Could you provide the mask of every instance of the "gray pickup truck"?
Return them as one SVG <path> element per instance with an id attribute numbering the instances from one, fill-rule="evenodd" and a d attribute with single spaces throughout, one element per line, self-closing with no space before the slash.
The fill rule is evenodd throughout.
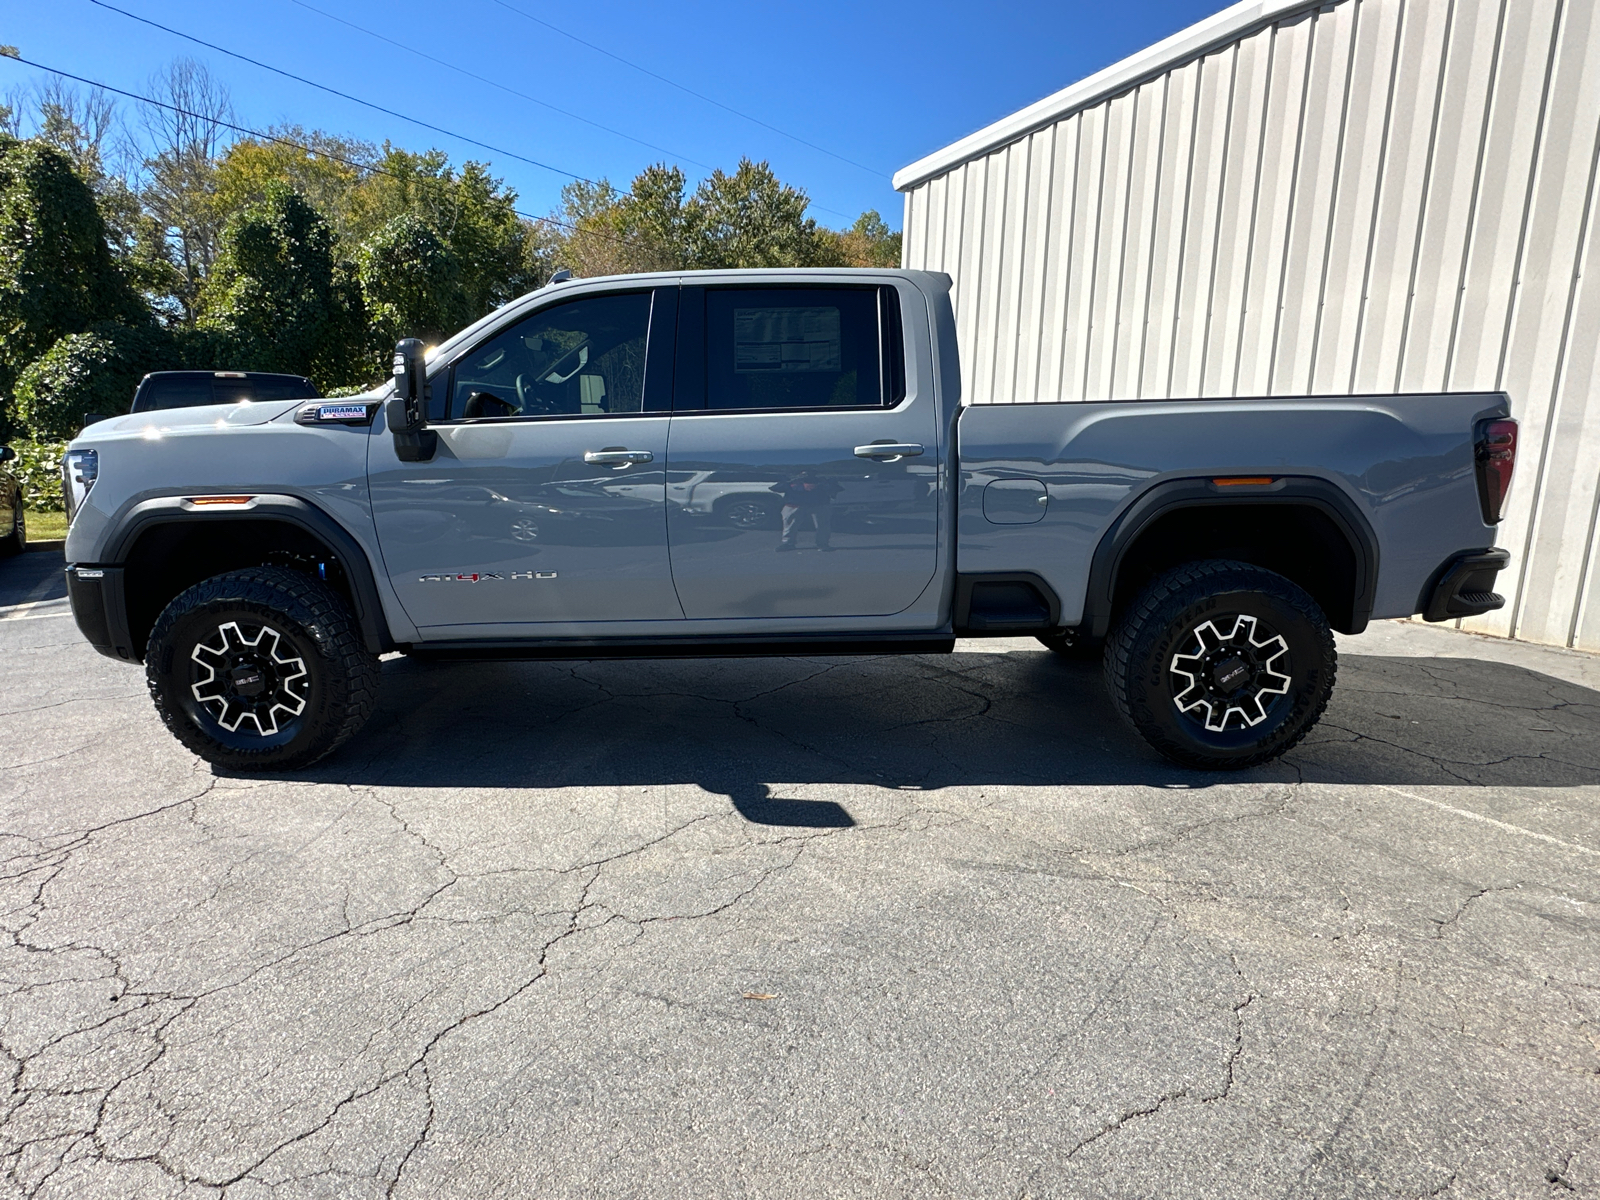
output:
<path id="1" fill-rule="evenodd" d="M 1111 701 L 1157 751 L 1189 767 L 1244 768 L 1282 754 L 1318 720 L 1335 680 L 1334 630 L 1359 634 L 1372 618 L 1472 616 L 1501 606 L 1493 582 L 1509 556 L 1492 547 L 1515 456 L 1516 429 L 1504 394 L 1438 394 L 963 406 L 949 277 L 913 271 L 767 270 L 564 281 L 517 300 L 429 351 L 409 338 L 396 349 L 394 380 L 363 396 L 142 412 L 93 424 L 70 446 L 64 470 L 71 520 L 66 546 L 69 595 L 80 630 L 104 654 L 143 666 L 160 717 L 195 754 L 231 770 L 289 769 L 316 761 L 357 732 L 376 704 L 380 655 L 565 658 L 950 652 L 957 637 L 1034 636 L 1061 654 L 1101 654 Z"/>

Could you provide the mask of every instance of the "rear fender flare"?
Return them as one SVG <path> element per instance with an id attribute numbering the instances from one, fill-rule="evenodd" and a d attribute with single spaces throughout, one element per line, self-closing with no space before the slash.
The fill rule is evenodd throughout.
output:
<path id="1" fill-rule="evenodd" d="M 1348 541 L 1356 565 L 1350 633 L 1358 633 L 1366 627 L 1374 607 L 1379 563 L 1379 544 L 1370 523 L 1343 489 L 1325 479 L 1305 476 L 1282 476 L 1260 489 L 1238 494 L 1222 492 L 1209 477 L 1168 480 L 1150 487 L 1127 505 L 1102 537 L 1092 558 L 1083 617 L 1079 626 L 1090 638 L 1104 638 L 1109 632 L 1120 569 L 1129 549 L 1157 520 L 1177 510 L 1196 507 L 1294 504 L 1312 508 L 1328 517 Z"/>

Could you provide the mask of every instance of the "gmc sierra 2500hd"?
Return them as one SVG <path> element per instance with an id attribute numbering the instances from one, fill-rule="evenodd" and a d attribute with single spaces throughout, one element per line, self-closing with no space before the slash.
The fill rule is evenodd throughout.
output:
<path id="1" fill-rule="evenodd" d="M 1509 557 L 1493 543 L 1515 456 L 1516 429 L 1504 394 L 1335 396 L 963 406 L 949 277 L 913 271 L 771 270 L 636 276 L 555 283 L 491 314 L 428 353 L 412 338 L 397 347 L 394 380 L 361 397 L 152 411 L 95 423 L 72 443 L 63 468 L 72 521 L 66 545 L 70 599 L 81 631 L 103 654 L 143 665 L 161 719 L 197 755 L 233 770 L 287 769 L 318 760 L 356 733 L 375 706 L 381 653 L 482 658 L 949 652 L 956 637 L 1033 635 L 1063 654 L 1101 651 L 1111 701 L 1158 752 L 1189 766 L 1239 769 L 1271 759 L 1299 741 L 1324 711 L 1336 673 L 1332 630 L 1358 634 L 1375 617 L 1456 618 L 1500 607 L 1493 580 Z"/>

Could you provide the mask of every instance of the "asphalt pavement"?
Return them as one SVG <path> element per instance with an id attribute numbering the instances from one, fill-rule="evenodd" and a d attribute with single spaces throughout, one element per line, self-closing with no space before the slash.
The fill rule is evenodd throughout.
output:
<path id="1" fill-rule="evenodd" d="M 12 940 L 0 952 L 0 1057 L 12 1081 L 0 1118 L 0 1195 L 54 1197 L 1162 1197 L 1600 1197 L 1600 659 L 1399 623 L 1342 642 L 1336 699 L 1309 742 L 1272 767 L 1222 777 L 1167 766 L 1115 719 L 1094 668 L 1056 658 L 1031 641 L 965 641 L 947 657 L 427 665 L 388 658 L 381 711 L 332 760 L 288 777 L 218 776 L 162 730 L 137 669 L 95 655 L 66 614 L 55 553 L 0 561 L 0 907 Z"/>

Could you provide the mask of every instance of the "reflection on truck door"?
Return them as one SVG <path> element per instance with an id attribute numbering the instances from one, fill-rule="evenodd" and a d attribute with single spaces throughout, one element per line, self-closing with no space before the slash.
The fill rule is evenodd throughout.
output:
<path id="1" fill-rule="evenodd" d="M 406 612 L 419 628 L 500 623 L 681 619 L 667 558 L 664 475 L 668 420 L 665 379 L 658 411 L 647 411 L 647 334 L 653 319 L 665 321 L 669 343 L 676 288 L 578 298 L 543 309 L 475 346 L 434 379 L 432 424 L 439 446 L 432 462 L 400 463 L 388 438 L 374 438 L 370 468 L 373 507 L 385 563 Z"/>
<path id="2" fill-rule="evenodd" d="M 937 412 L 932 395 L 905 397 L 896 292 L 883 287 L 684 288 L 669 461 L 669 534 L 674 581 L 687 618 L 816 617 L 893 614 L 911 606 L 935 574 L 937 539 Z M 903 444 L 922 452 L 871 457 L 856 453 L 874 443 Z"/>

